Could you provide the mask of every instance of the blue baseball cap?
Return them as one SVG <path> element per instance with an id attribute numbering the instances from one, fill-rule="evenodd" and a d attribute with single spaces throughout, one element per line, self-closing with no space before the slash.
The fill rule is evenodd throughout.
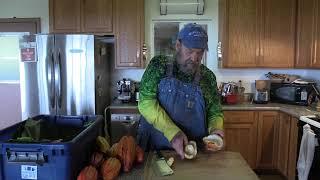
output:
<path id="1" fill-rule="evenodd" d="M 199 25 L 195 23 L 190 23 L 188 24 L 187 24 L 182 28 L 178 34 L 178 40 L 181 40 L 182 43 L 185 47 L 190 48 L 203 49 L 208 50 L 208 36 L 205 30 Z"/>

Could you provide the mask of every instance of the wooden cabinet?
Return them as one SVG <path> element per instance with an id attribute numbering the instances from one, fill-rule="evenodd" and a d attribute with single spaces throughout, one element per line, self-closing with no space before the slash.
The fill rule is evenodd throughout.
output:
<path id="1" fill-rule="evenodd" d="M 257 122 L 255 119 L 255 113 L 252 111 L 224 111 L 225 123 L 224 121 L 225 137 L 225 150 L 231 151 L 240 152 L 243 157 L 247 161 L 251 168 L 255 168 L 256 164 L 257 141 Z"/>
<path id="2" fill-rule="evenodd" d="M 277 111 L 260 111 L 258 117 L 258 138 L 257 143 L 258 141 L 257 152 L 257 168 L 260 169 L 276 169 L 277 158 L 278 130 L 279 115 Z"/>
<path id="3" fill-rule="evenodd" d="M 112 19 L 113 9 L 113 0 L 83 0 L 83 3 L 81 7 L 81 12 L 82 16 L 81 20 L 82 30 L 84 32 L 108 33 L 109 33 L 113 31 L 113 23 Z"/>
<path id="4" fill-rule="evenodd" d="M 66 0 L 68 1 L 62 0 L 49 0 L 49 4 L 50 26 L 50 32 L 58 33 L 71 32 L 80 32 L 80 1 L 78 0 Z"/>
<path id="5" fill-rule="evenodd" d="M 60 0 L 49 0 L 50 27 L 50 32 L 55 33 L 76 33 L 80 32 L 89 33 L 111 33 L 113 29 L 113 25 L 112 20 L 113 10 L 112 6 L 113 4 L 113 0 L 70 0 L 66 1 Z"/>
<path id="6" fill-rule="evenodd" d="M 142 55 L 142 49 L 144 38 L 144 0 L 117 0 L 113 3 L 115 3 L 115 17 L 116 29 L 115 33 L 116 39 L 116 68 L 139 68 L 143 67 L 144 63 L 144 59 Z"/>
<path id="7" fill-rule="evenodd" d="M 219 15 L 219 38 L 222 43 L 222 63 L 223 67 L 230 68 L 259 67 L 265 67 L 288 68 L 293 67 L 294 63 L 294 58 L 295 20 L 296 0 L 281 0 L 283 1 L 271 0 L 266 1 L 260 0 L 220 0 L 219 6 L 220 8 Z"/>
<path id="8" fill-rule="evenodd" d="M 277 168 L 281 174 L 285 177 L 287 177 L 288 173 L 289 152 L 290 138 L 291 118 L 292 117 L 284 113 L 280 113 L 279 126 L 278 145 L 278 153 Z"/>
<path id="9" fill-rule="evenodd" d="M 320 68 L 320 10 L 320 4 L 319 0 L 298 0 L 298 6 L 297 39 L 296 62 L 295 66 L 299 68 Z"/>
<path id="10" fill-rule="evenodd" d="M 219 37 L 222 44 L 222 63 L 223 67 L 256 67 L 258 63 L 259 57 L 259 28 L 260 30 L 259 22 L 260 2 L 256 0 L 246 0 L 242 1 L 236 0 L 220 0 L 219 3 Z"/>
<path id="11" fill-rule="evenodd" d="M 297 124 L 299 120 L 296 118 L 291 118 L 290 127 L 290 134 L 289 145 L 288 158 L 287 175 L 287 179 L 290 180 L 295 180 L 296 168 L 297 155 L 298 147 L 297 149 L 298 137 L 298 128 Z"/>

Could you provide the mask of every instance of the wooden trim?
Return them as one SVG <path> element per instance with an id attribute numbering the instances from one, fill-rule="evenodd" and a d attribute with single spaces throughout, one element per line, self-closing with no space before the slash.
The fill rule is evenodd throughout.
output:
<path id="1" fill-rule="evenodd" d="M 0 23 L 30 23 L 35 24 L 35 26 L 36 32 L 34 33 L 40 33 L 41 31 L 41 22 L 40 18 L 0 18 Z"/>

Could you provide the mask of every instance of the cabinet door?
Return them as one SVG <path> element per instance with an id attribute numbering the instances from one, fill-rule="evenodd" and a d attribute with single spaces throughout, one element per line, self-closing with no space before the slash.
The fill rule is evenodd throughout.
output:
<path id="1" fill-rule="evenodd" d="M 55 33 L 63 33 L 80 32 L 80 1 L 78 0 L 49 0 L 50 27 L 50 32 Z"/>
<path id="2" fill-rule="evenodd" d="M 290 134 L 291 118 L 290 116 L 284 113 L 280 113 L 279 126 L 279 134 L 278 139 L 279 137 L 278 146 L 278 157 L 277 168 L 284 177 L 287 177 L 288 162 L 289 152 Z"/>
<path id="3" fill-rule="evenodd" d="M 115 5 L 116 41 L 116 68 L 138 68 L 143 67 L 143 60 L 142 51 L 144 32 L 144 0 L 115 0 Z"/>
<path id="4" fill-rule="evenodd" d="M 255 168 L 256 164 L 257 130 L 257 122 L 254 117 L 254 111 L 224 111 L 225 122 L 224 126 L 225 132 L 225 150 L 231 151 L 240 152 L 243 157 L 247 161 L 251 168 Z"/>
<path id="5" fill-rule="evenodd" d="M 108 33 L 112 32 L 113 28 L 112 23 L 112 17 L 113 11 L 112 7 L 113 3 L 113 0 L 82 0 L 83 3 L 81 7 L 82 12 L 81 14 L 82 20 L 81 18 L 82 24 L 82 32 L 89 32 L 104 33 Z"/>
<path id="6" fill-rule="evenodd" d="M 277 157 L 277 144 L 278 138 L 277 140 L 278 131 L 277 126 L 278 128 L 278 118 L 279 120 L 278 112 L 274 111 L 261 111 L 260 113 L 259 111 L 258 124 L 258 133 L 257 162 L 257 168 L 260 169 L 276 169 Z"/>
<path id="7" fill-rule="evenodd" d="M 317 0 L 298 0 L 298 11 L 297 34 L 297 45 L 296 58 L 296 62 L 295 66 L 301 68 L 320 68 L 320 44 L 319 46 L 320 38 L 320 2 Z"/>
<path id="8" fill-rule="evenodd" d="M 285 68 L 289 68 L 293 67 L 294 63 L 295 34 L 295 28 L 296 0 L 266 0 L 268 1 L 263 0 L 262 3 L 262 15 L 264 18 L 263 27 L 260 39 L 261 39 L 261 46 L 259 67 L 270 67 Z"/>
<path id="9" fill-rule="evenodd" d="M 298 147 L 297 149 L 298 137 L 298 128 L 297 124 L 299 120 L 300 119 L 295 118 L 291 118 L 290 127 L 290 136 L 289 145 L 288 162 L 287 179 L 290 180 L 295 180 L 296 168 L 297 157 L 297 153 Z"/>
<path id="10" fill-rule="evenodd" d="M 223 67 L 256 67 L 258 62 L 259 54 L 259 30 L 261 19 L 260 13 L 260 0 L 220 0 L 219 4 L 220 22 L 219 36 L 221 42 L 222 52 L 222 61 Z"/>

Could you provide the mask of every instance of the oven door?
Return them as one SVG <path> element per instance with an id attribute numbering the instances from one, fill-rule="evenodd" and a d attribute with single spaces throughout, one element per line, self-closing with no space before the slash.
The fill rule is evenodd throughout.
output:
<path id="1" fill-rule="evenodd" d="M 311 168 L 310 168 L 308 180 L 320 180 L 320 146 L 316 146 L 315 148 L 315 152 L 314 157 Z M 297 160 L 298 160 L 300 148 L 301 141 L 303 133 L 303 127 L 306 123 L 302 121 L 298 121 L 298 131 L 297 156 Z M 320 143 L 319 141 L 320 129 L 310 125 L 312 130 L 314 131 L 318 139 L 319 145 Z M 296 180 L 298 180 L 298 175 L 296 170 Z"/>

